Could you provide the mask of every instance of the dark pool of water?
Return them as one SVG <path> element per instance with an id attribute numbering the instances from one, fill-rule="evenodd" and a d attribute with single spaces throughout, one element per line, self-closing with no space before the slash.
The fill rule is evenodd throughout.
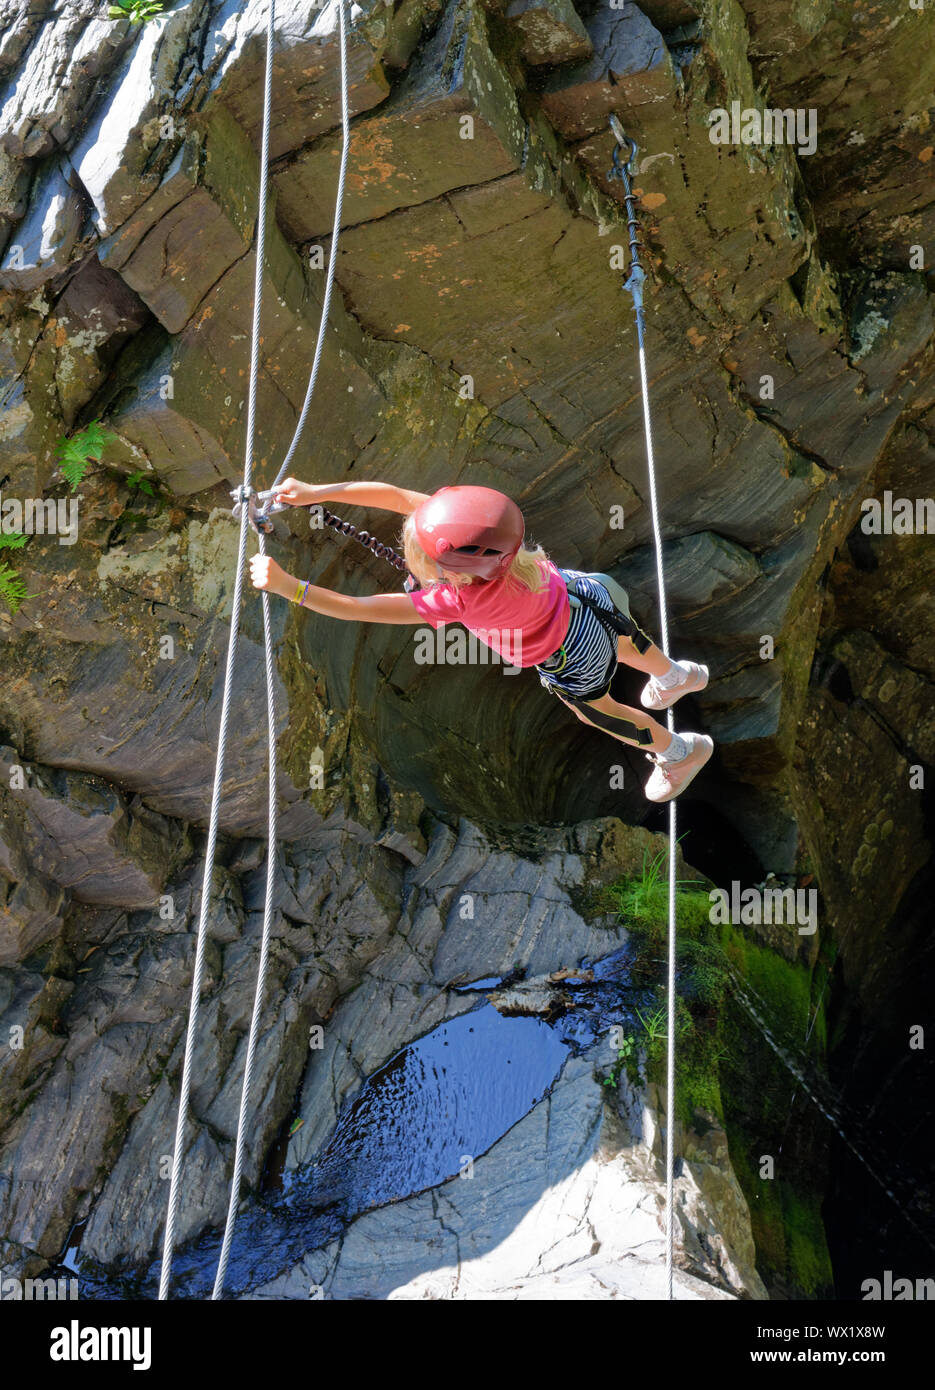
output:
<path id="1" fill-rule="evenodd" d="M 547 1095 L 569 1054 L 590 1045 L 612 1025 L 632 1023 L 643 995 L 630 987 L 626 949 L 592 966 L 595 980 L 562 983 L 575 1006 L 551 1023 L 527 1016 L 504 1017 L 486 1001 L 409 1044 L 372 1075 L 342 1108 L 335 1129 L 314 1161 L 291 1173 L 253 1199 L 238 1218 L 225 1288 L 229 1295 L 244 1294 L 276 1276 L 339 1235 L 360 1212 L 425 1191 L 458 1174 L 468 1159 L 475 1161 Z M 214 1231 L 178 1251 L 173 1262 L 173 1298 L 209 1298 L 221 1238 Z M 158 1286 L 159 1261 L 147 1268 L 118 1277 L 96 1277 L 82 1267 L 82 1295 L 101 1298 L 154 1297 Z M 488 991 L 498 980 L 481 980 L 461 988 Z"/>
<path id="2" fill-rule="evenodd" d="M 350 1105 L 343 1111 L 334 1133 L 309 1173 L 302 1201 L 339 1201 L 348 1215 L 426 1189 L 456 1174 L 465 1157 L 475 1158 L 486 1151 L 546 1094 L 568 1055 L 569 1047 L 555 1031 L 535 1017 L 504 1018 L 489 1004 L 444 1023 L 397 1054 L 363 1085 Z"/>

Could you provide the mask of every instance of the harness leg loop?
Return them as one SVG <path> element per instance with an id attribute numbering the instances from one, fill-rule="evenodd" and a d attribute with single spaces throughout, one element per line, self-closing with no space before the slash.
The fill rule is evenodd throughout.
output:
<path id="1" fill-rule="evenodd" d="M 563 695 L 562 697 L 566 702 L 575 706 L 583 712 L 587 721 L 607 732 L 640 746 L 647 746 L 653 744 L 654 736 L 648 728 L 638 726 L 630 720 L 602 711 L 596 710 L 584 701 L 573 697 Z"/>

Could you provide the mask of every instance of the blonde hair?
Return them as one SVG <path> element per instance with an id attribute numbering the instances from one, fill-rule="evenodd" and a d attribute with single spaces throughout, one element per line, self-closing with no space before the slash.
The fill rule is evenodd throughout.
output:
<path id="1" fill-rule="evenodd" d="M 404 524 L 400 538 L 408 569 L 423 587 L 429 586 L 441 577 L 456 584 L 475 582 L 476 577 L 464 572 L 445 571 L 436 561 L 425 553 L 418 541 L 415 528 L 414 514 L 410 513 Z M 506 577 L 532 592 L 538 592 L 546 582 L 546 566 L 549 557 L 541 545 L 537 544 L 533 549 L 521 546 L 505 573 Z"/>

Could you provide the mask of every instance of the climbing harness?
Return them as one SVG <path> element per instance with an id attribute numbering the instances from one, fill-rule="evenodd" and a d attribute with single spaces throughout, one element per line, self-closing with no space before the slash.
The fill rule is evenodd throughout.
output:
<path id="1" fill-rule="evenodd" d="M 659 517 L 645 348 L 645 322 L 642 293 L 645 274 L 640 259 L 639 227 L 630 175 L 635 175 L 638 146 L 626 135 L 619 119 L 611 113 L 609 123 L 615 142 L 608 180 L 619 180 L 623 184 L 630 255 L 630 273 L 623 287 L 632 297 L 637 329 L 639 365 L 660 621 L 661 649 L 669 657 L 668 627 L 661 531 Z M 667 1015 L 666 1206 L 665 1240 L 667 1299 L 673 1300 L 673 1194 L 675 1110 L 674 1106 L 675 1068 L 676 844 L 676 807 L 674 798 L 669 801 Z M 674 716 L 671 706 L 667 712 L 667 729 L 674 734 Z"/>
<path id="2" fill-rule="evenodd" d="M 578 591 L 577 580 L 563 574 L 571 607 L 586 607 L 605 629 L 613 644 L 613 656 L 609 663 L 605 681 L 591 692 L 584 694 L 571 694 L 549 683 L 547 689 L 568 704 L 587 710 L 586 718 L 589 722 L 611 734 L 643 746 L 651 745 L 654 737 L 649 730 L 615 714 L 593 709 L 590 703 L 606 694 L 617 665 L 617 636 L 628 637 L 639 652 L 645 652 L 652 643 L 650 639 L 637 625 L 630 614 L 627 594 L 612 577 L 604 573 L 589 573 L 586 577 L 597 582 L 607 590 L 614 607 L 610 609 L 603 607 L 589 596 Z M 567 653 L 563 643 L 557 653 L 562 659 L 557 666 L 542 665 L 539 669 L 544 678 L 558 674 L 566 667 Z"/>
<path id="3" fill-rule="evenodd" d="M 198 928 L 160 1276 L 159 1300 L 168 1298 L 191 1083 L 191 1074 L 205 964 L 206 924 L 210 905 L 233 678 L 235 667 L 248 528 L 257 531 L 260 554 L 266 555 L 265 540 L 272 528 L 251 484 L 259 361 L 261 304 L 265 248 L 275 13 L 275 0 L 269 0 L 266 40 L 266 55 L 251 353 L 243 483 L 234 491 L 234 513 L 240 523 L 238 559 L 234 582 L 231 621 Z M 212 1296 L 215 1301 L 221 1298 L 239 1201 L 253 1069 L 265 988 L 274 901 L 277 830 L 277 735 L 269 592 L 262 591 L 262 602 L 268 733 L 268 842 L 265 904 L 255 994 L 247 1045 L 227 1216 Z M 315 386 L 329 308 L 349 142 L 348 85 L 345 0 L 338 0 L 343 144 L 328 274 L 314 361 L 300 419 L 274 488 L 286 473 L 304 427 Z"/>
<path id="4" fill-rule="evenodd" d="M 602 607 L 592 598 L 577 591 L 574 581 L 565 584 L 569 592 L 569 601 L 572 606 L 580 605 L 589 609 L 611 636 L 627 636 L 640 653 L 645 652 L 652 644 L 651 640 L 638 626 L 630 615 L 625 593 L 607 574 L 594 573 L 586 576 L 597 581 L 607 588 L 615 607 L 612 611 Z"/>
<path id="5" fill-rule="evenodd" d="M 576 696 L 561 692 L 560 698 L 570 704 L 587 709 L 586 720 L 611 734 L 633 742 L 641 746 L 650 746 L 653 741 L 653 734 L 649 729 L 638 726 L 631 721 L 608 712 L 597 710 L 589 705 L 589 700 L 600 696 L 586 697 Z"/>

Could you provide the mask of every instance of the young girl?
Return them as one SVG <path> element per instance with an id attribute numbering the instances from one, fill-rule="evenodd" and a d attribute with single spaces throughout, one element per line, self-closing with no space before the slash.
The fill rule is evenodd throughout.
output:
<path id="1" fill-rule="evenodd" d="M 306 484 L 289 477 L 273 493 L 273 501 L 295 506 L 345 502 L 405 514 L 402 541 L 408 569 L 423 589 L 357 598 L 296 580 L 268 556 L 254 555 L 250 562 L 253 585 L 335 618 L 399 624 L 440 624 L 456 620 L 516 666 L 535 666 L 542 684 L 566 703 L 578 718 L 605 731 L 623 742 L 645 748 L 655 767 L 644 788 L 648 800 L 665 803 L 683 791 L 710 758 L 714 741 L 701 733 L 672 734 L 645 710 L 661 711 L 707 684 L 708 668 L 688 661 L 670 661 L 631 620 L 625 592 L 608 576 L 558 569 L 539 546 L 524 548 L 524 522 L 520 510 L 507 496 L 486 487 L 450 486 L 430 495 L 382 483 Z M 643 710 L 621 704 L 607 693 L 619 662 L 649 676 L 640 698 Z"/>

